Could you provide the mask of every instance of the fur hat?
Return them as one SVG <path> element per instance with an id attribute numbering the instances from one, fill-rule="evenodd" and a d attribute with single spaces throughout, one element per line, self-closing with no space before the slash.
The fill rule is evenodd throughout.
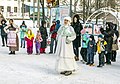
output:
<path id="1" fill-rule="evenodd" d="M 7 21 L 4 19 L 1 20 L 1 25 L 4 20 L 5 24 Z"/>
<path id="2" fill-rule="evenodd" d="M 68 20 L 71 24 L 71 17 L 67 16 L 68 17 L 64 17 L 64 20 Z"/>

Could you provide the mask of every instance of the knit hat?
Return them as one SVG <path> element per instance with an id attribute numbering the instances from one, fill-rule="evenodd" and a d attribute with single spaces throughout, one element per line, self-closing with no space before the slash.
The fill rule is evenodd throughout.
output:
<path id="1" fill-rule="evenodd" d="M 94 36 L 92 35 L 90 35 L 89 39 L 90 37 L 93 41 L 94 40 Z"/>
<path id="2" fill-rule="evenodd" d="M 4 18 L 3 20 L 2 18 L 1 25 L 4 20 L 5 24 L 7 22 Z"/>
<path id="3" fill-rule="evenodd" d="M 98 38 L 103 38 L 103 35 L 98 35 Z"/>

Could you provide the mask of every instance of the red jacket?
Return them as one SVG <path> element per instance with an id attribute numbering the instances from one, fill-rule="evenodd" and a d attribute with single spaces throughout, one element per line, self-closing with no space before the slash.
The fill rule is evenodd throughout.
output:
<path id="1" fill-rule="evenodd" d="M 50 29 L 51 34 L 52 32 L 51 38 L 54 38 L 55 39 L 57 35 L 57 32 L 56 34 L 55 29 L 56 25 L 52 25 Z"/>
<path id="2" fill-rule="evenodd" d="M 25 36 L 25 40 L 27 41 L 27 48 L 32 47 L 33 47 L 33 42 L 34 38 L 33 36 L 31 40 L 26 37 Z"/>

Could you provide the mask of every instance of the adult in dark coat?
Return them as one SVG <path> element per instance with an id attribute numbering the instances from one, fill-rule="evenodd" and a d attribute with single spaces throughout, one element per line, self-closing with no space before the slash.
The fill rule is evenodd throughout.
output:
<path id="1" fill-rule="evenodd" d="M 39 28 L 43 41 L 41 43 L 40 53 L 45 53 L 45 49 L 47 46 L 47 40 L 48 36 L 46 26 L 46 22 L 44 21 L 42 21 L 41 24 L 40 30 Z"/>
<path id="2" fill-rule="evenodd" d="M 105 41 L 107 42 L 106 49 L 106 64 L 111 64 L 112 51 L 113 37 L 113 31 L 114 33 L 113 28 L 113 23 L 109 22 L 107 22 L 106 25 L 106 30 L 102 29 L 100 29 L 101 32 L 104 36 Z"/>
<path id="3" fill-rule="evenodd" d="M 83 29 L 82 25 L 79 20 L 80 20 L 80 19 L 79 15 L 75 14 L 77 15 L 74 15 L 73 19 L 72 26 L 73 27 L 76 34 L 76 38 L 73 42 L 73 48 L 75 56 L 75 60 L 78 61 L 79 59 L 79 48 L 81 44 L 81 35 L 80 31 Z"/>
<path id="4" fill-rule="evenodd" d="M 117 24 L 114 24 L 113 31 L 114 29 L 114 34 L 113 39 L 114 37 L 113 44 L 118 44 L 119 33 L 117 29 Z M 112 48 L 112 56 L 111 60 L 112 62 L 116 62 L 116 58 L 117 52 L 116 50 L 118 50 L 114 48 L 113 50 Z"/>
<path id="5" fill-rule="evenodd" d="M 6 22 L 7 21 L 3 19 L 1 22 L 2 25 L 0 25 L 1 32 L 2 44 L 3 48 L 5 45 L 5 40 L 6 42 L 6 47 L 7 45 L 7 34 L 4 30 L 4 29 L 7 25 Z"/>

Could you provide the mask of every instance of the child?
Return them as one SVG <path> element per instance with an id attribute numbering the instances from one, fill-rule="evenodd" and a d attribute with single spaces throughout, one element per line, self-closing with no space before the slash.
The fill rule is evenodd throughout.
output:
<path id="1" fill-rule="evenodd" d="M 93 65 L 94 63 L 94 57 L 95 47 L 95 43 L 94 36 L 92 34 L 89 38 L 88 46 L 87 47 L 87 64 L 85 65 L 95 66 Z"/>
<path id="2" fill-rule="evenodd" d="M 84 63 L 87 62 L 87 47 L 89 40 L 89 35 L 87 30 L 86 33 L 82 35 L 82 45 L 80 53 L 82 57 L 83 60 L 81 60 L 83 64 Z"/>
<path id="3" fill-rule="evenodd" d="M 21 26 L 20 27 L 20 32 L 21 44 L 21 49 L 22 47 L 25 48 L 25 38 L 24 40 L 25 36 L 25 32 L 27 31 L 27 27 L 25 23 L 25 21 L 23 21 Z"/>
<path id="4" fill-rule="evenodd" d="M 98 38 L 97 46 L 97 50 L 99 55 L 99 65 L 96 67 L 100 67 L 104 66 L 104 59 L 105 51 L 105 47 L 107 44 L 108 43 L 104 40 L 102 35 L 99 35 Z"/>
<path id="5" fill-rule="evenodd" d="M 36 55 L 39 55 L 40 53 L 40 49 L 41 43 L 43 40 L 41 36 L 40 31 L 38 29 L 37 34 L 35 40 L 36 53 Z"/>
<path id="6" fill-rule="evenodd" d="M 26 31 L 27 37 L 25 37 L 25 39 L 27 42 L 27 51 L 28 55 L 32 54 L 33 52 L 33 46 L 34 34 L 33 34 L 31 29 L 28 29 L 27 33 Z"/>

